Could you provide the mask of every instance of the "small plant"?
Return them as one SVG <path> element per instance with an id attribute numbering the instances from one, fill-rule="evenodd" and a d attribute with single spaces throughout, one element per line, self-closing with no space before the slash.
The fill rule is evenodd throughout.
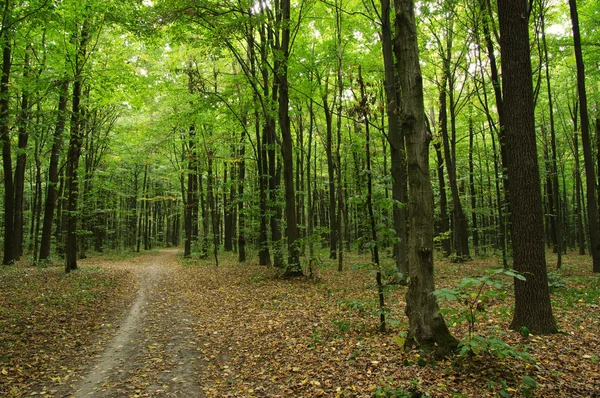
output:
<path id="1" fill-rule="evenodd" d="M 456 301 L 464 304 L 464 308 L 457 312 L 459 319 L 468 321 L 469 331 L 469 336 L 472 336 L 475 332 L 477 314 L 485 311 L 486 306 L 490 301 L 497 300 L 503 300 L 506 296 L 505 292 L 501 290 L 505 285 L 505 282 L 499 278 L 503 275 L 513 277 L 525 281 L 525 277 L 513 270 L 502 269 L 486 270 L 483 276 L 463 278 L 455 288 L 444 288 L 436 290 L 433 293 L 439 301 Z"/>
<path id="2" fill-rule="evenodd" d="M 567 286 L 567 282 L 566 281 L 562 276 L 561 274 L 554 272 L 548 272 L 548 284 L 550 292 L 554 292 L 555 291 L 563 288 Z"/>
<path id="3" fill-rule="evenodd" d="M 463 278 L 456 287 L 439 289 L 432 293 L 441 301 L 455 301 L 465 306 L 448 313 L 456 315 L 459 321 L 468 322 L 468 333 L 465 339 L 459 343 L 459 354 L 464 356 L 490 354 L 500 358 L 510 356 L 532 362 L 533 358 L 529 354 L 509 345 L 501 339 L 496 336 L 487 337 L 476 334 L 477 315 L 484 312 L 488 304 L 494 300 L 502 300 L 507 296 L 502 289 L 505 285 L 502 276 L 514 277 L 520 280 L 525 280 L 524 276 L 515 271 L 501 268 L 494 270 L 486 270 L 483 276 Z"/>
<path id="4" fill-rule="evenodd" d="M 372 396 L 378 398 L 390 398 L 394 397 L 405 398 L 428 397 L 418 389 L 420 384 L 418 380 L 412 379 L 410 382 L 410 386 L 406 389 L 402 387 L 397 388 L 389 384 L 389 380 L 381 380 L 384 384 L 376 389 L 374 391 Z"/>

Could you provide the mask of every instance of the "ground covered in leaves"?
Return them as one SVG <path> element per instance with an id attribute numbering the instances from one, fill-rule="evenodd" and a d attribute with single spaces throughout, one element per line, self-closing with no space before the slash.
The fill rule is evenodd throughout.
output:
<path id="1" fill-rule="evenodd" d="M 335 260 L 315 261 L 314 279 L 279 279 L 275 270 L 251 263 L 239 264 L 229 254 L 221 257 L 217 268 L 210 260 L 183 260 L 176 249 L 123 260 L 92 259 L 83 261 L 81 269 L 66 276 L 60 267 L 33 267 L 21 264 L 0 269 L 0 396 L 86 396 L 119 397 L 169 396 L 173 397 L 252 396 L 419 396 L 600 396 L 600 278 L 592 274 L 589 256 L 567 255 L 561 271 L 550 274 L 554 311 L 561 333 L 547 337 L 509 331 L 512 300 L 510 278 L 494 277 L 495 286 L 481 288 L 475 283 L 462 284 L 465 288 L 451 291 L 463 298 L 440 303 L 453 334 L 463 340 L 469 335 L 468 308 L 473 308 L 475 321 L 471 328 L 473 349 L 466 354 L 441 360 L 401 349 L 406 322 L 403 299 L 406 287 L 390 286 L 386 289 L 388 332 L 379 333 L 375 279 L 367 257 L 346 253 L 345 272 L 337 272 Z M 456 288 L 463 277 L 476 277 L 497 266 L 496 260 L 485 259 L 459 264 L 437 261 L 437 285 L 441 288 Z M 555 260 L 549 255 L 549 266 Z"/>

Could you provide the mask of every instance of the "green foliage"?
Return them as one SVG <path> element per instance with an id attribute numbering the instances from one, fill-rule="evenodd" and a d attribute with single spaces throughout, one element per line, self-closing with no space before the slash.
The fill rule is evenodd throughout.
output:
<path id="1" fill-rule="evenodd" d="M 408 388 L 400 387 L 395 387 L 391 385 L 390 380 L 380 380 L 383 384 L 375 389 L 372 396 L 375 398 L 390 398 L 394 397 L 401 398 L 406 398 L 427 397 L 427 395 L 423 394 L 419 389 L 420 382 L 415 379 L 410 379 L 410 385 Z"/>
<path id="2" fill-rule="evenodd" d="M 548 272 L 548 283 L 550 291 L 550 292 L 554 292 L 567 286 L 567 282 L 566 281 L 562 276 L 562 275 L 556 272 Z"/>
<path id="3" fill-rule="evenodd" d="M 532 362 L 535 361 L 529 354 L 509 345 L 497 336 L 483 336 L 476 333 L 477 319 L 478 314 L 485 312 L 487 305 L 493 301 L 504 300 L 506 296 L 506 282 L 502 277 L 512 277 L 521 280 L 525 280 L 524 276 L 515 271 L 501 268 L 493 270 L 486 270 L 483 276 L 463 278 L 456 287 L 438 289 L 432 293 L 441 301 L 450 301 L 458 303 L 459 309 L 445 310 L 445 314 L 454 316 L 458 322 L 466 322 L 468 326 L 468 334 L 459 344 L 459 354 L 465 356 L 479 356 L 488 354 L 500 358 L 513 357 Z"/>

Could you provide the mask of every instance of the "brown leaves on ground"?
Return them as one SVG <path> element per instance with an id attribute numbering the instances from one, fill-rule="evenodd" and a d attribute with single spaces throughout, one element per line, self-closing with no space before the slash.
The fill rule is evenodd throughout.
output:
<path id="1" fill-rule="evenodd" d="M 84 361 L 98 349 L 95 344 L 105 325 L 112 322 L 112 313 L 122 312 L 129 297 L 135 293 L 136 286 L 129 273 L 116 269 L 106 269 L 94 266 L 89 266 L 67 275 L 61 266 L 42 266 L 32 267 L 22 263 L 12 266 L 5 266 L 0 269 L 0 396 L 18 396 L 31 393 L 39 383 L 59 385 L 69 381 L 76 366 Z M 44 392 L 49 395 L 54 394 L 55 389 L 49 389 Z"/>
<path id="2" fill-rule="evenodd" d="M 590 272 L 589 256 L 566 256 L 561 275 L 566 284 L 553 293 L 554 312 L 563 334 L 523 338 L 518 332 L 507 331 L 512 303 L 510 284 L 506 300 L 486 303 L 485 311 L 478 315 L 477 332 L 485 335 L 491 331 L 520 351 L 528 352 L 537 362 L 533 363 L 510 357 L 500 359 L 487 354 L 436 361 L 422 356 L 417 351 L 403 353 L 397 336 L 406 328 L 403 299 L 405 287 L 390 287 L 387 291 L 388 319 L 394 321 L 389 334 L 377 333 L 375 279 L 364 257 L 346 254 L 345 271 L 338 274 L 334 261 L 326 260 L 316 269 L 317 279 L 278 280 L 274 270 L 253 264 L 238 264 L 231 255 L 223 255 L 219 267 L 206 260 L 186 260 L 168 267 L 169 276 L 147 304 L 158 309 L 141 326 L 147 344 L 134 360 L 139 362 L 122 382 L 134 387 L 121 390 L 121 396 L 159 396 L 176 390 L 180 378 L 207 396 L 306 396 L 397 396 L 411 392 L 432 396 L 495 396 L 499 395 L 580 396 L 600 396 L 600 316 L 598 311 L 600 280 Z M 129 292 L 135 278 L 123 269 L 126 262 L 107 268 L 101 261 L 102 269 L 84 269 L 66 277 L 60 269 L 15 267 L 0 271 L 2 310 L 0 314 L 2 345 L 0 394 L 29 395 L 37 381 L 67 376 L 94 347 L 95 335 L 101 330 L 111 307 L 121 314 L 125 306 L 113 304 L 133 299 Z M 437 261 L 437 287 L 454 286 L 462 276 L 480 274 L 496 265 L 491 261 L 474 261 L 463 265 Z M 461 339 L 466 332 L 466 324 L 447 315 L 451 331 Z M 39 297 L 67 300 L 70 304 L 51 305 Z M 87 302 L 82 291 L 94 292 L 98 295 Z M 461 303 L 441 303 L 445 307 L 458 308 Z M 536 381 L 535 389 L 528 386 L 529 377 Z M 95 316 L 88 316 L 93 307 Z"/>

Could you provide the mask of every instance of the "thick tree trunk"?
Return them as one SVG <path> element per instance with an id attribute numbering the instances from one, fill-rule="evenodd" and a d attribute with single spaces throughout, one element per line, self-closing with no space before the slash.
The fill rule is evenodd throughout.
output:
<path id="1" fill-rule="evenodd" d="M 431 138 L 426 129 L 423 96 L 423 85 L 419 61 L 414 5 L 414 0 L 395 0 L 396 14 L 396 40 L 398 73 L 403 100 L 401 111 L 401 126 L 405 134 L 408 172 L 409 199 L 408 204 L 408 230 L 410 231 L 408 239 L 409 285 L 406 297 L 406 311 L 409 321 L 409 330 L 405 345 L 405 349 L 410 349 L 416 344 L 426 351 L 435 351 L 439 354 L 446 355 L 456 349 L 458 342 L 450 333 L 440 312 L 434 294 L 433 233 L 434 208 L 433 193 L 429 174 L 428 149 Z"/>
<path id="2" fill-rule="evenodd" d="M 63 81 L 61 84 L 58 106 L 58 114 L 56 126 L 54 132 L 50 159 L 47 194 L 44 211 L 44 217 L 40 250 L 40 260 L 48 259 L 50 255 L 51 245 L 51 237 L 54 214 L 58 196 L 59 170 L 58 171 L 60 153 L 62 144 L 62 138 L 65 128 L 67 116 L 68 92 L 69 85 L 68 81 Z"/>
<path id="3" fill-rule="evenodd" d="M 586 196 L 590 245 L 589 249 L 592 256 L 593 268 L 593 273 L 600 273 L 600 229 L 598 217 L 598 204 L 596 200 L 596 181 L 589 129 L 590 125 L 587 106 L 587 98 L 585 84 L 585 71 L 582 54 L 577 7 L 576 0 L 569 0 L 569 4 L 573 30 L 573 36 L 575 53 L 577 70 L 577 81 L 579 101 L 580 106 L 581 136 L 584 158 L 584 164 L 586 176 Z"/>
<path id="4" fill-rule="evenodd" d="M 511 200 L 512 216 L 513 265 L 516 271 L 525 276 L 525 282 L 515 278 L 515 308 L 511 328 L 517 330 L 526 326 L 533 334 L 545 334 L 557 332 L 557 328 L 553 317 L 548 285 L 544 243 L 542 204 L 534 122 L 534 112 L 531 61 L 530 56 L 527 4 L 518 0 L 504 0 L 498 3 L 498 12 L 500 21 L 503 80 L 502 88 L 505 114 L 505 135 L 507 152 L 508 180 Z"/>

